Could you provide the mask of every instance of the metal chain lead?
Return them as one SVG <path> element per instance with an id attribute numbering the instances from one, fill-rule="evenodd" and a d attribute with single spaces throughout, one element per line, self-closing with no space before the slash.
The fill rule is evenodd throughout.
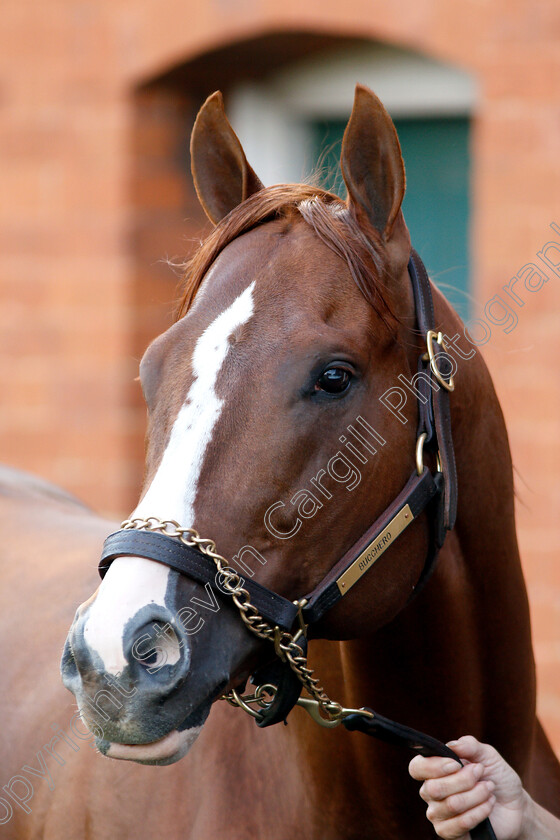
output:
<path id="1" fill-rule="evenodd" d="M 300 633 L 294 635 L 268 623 L 259 613 L 255 606 L 251 603 L 248 591 L 242 587 L 242 577 L 228 565 L 228 561 L 217 552 L 215 543 L 212 539 L 202 538 L 194 528 L 184 528 L 174 520 L 161 520 L 156 517 L 126 519 L 120 527 L 125 530 L 133 529 L 157 532 L 178 540 L 187 546 L 194 547 L 213 560 L 222 578 L 220 586 L 227 591 L 236 605 L 247 628 L 258 637 L 272 642 L 279 657 L 287 662 L 311 697 L 315 700 L 328 720 L 340 719 L 343 708 L 339 703 L 331 700 L 309 667 L 306 656 L 296 639 Z M 222 697 L 234 705 L 240 706 L 236 693 L 232 692 Z"/>

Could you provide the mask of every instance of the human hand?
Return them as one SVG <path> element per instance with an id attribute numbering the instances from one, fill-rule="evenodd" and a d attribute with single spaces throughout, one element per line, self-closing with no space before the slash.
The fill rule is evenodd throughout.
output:
<path id="1" fill-rule="evenodd" d="M 448 744 L 464 762 L 464 767 L 460 768 L 457 762 L 448 758 L 416 756 L 410 763 L 409 771 L 413 778 L 425 782 L 420 789 L 420 795 L 428 804 L 427 817 L 433 824 L 438 836 L 447 840 L 468 840 L 470 830 L 490 816 L 497 840 L 517 840 L 521 838 L 526 815 L 531 802 L 518 775 L 492 746 L 480 743 L 473 736 L 467 736 Z"/>

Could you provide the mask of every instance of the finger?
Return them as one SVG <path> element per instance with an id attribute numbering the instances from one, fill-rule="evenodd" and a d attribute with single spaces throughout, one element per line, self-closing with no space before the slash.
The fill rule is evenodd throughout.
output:
<path id="1" fill-rule="evenodd" d="M 424 781 L 428 779 L 433 779 L 449 775 L 455 773 L 461 769 L 459 763 L 453 759 L 437 757 L 426 757 L 418 755 L 413 758 L 409 764 L 409 772 L 412 777 L 419 781 Z"/>
<path id="2" fill-rule="evenodd" d="M 440 822 L 449 820 L 468 812 L 485 803 L 491 798 L 493 786 L 485 782 L 480 782 L 473 789 L 452 795 L 442 801 L 434 800 L 430 801 L 427 811 L 428 818 L 433 822 Z"/>
<path id="3" fill-rule="evenodd" d="M 459 840 L 467 837 L 468 832 L 478 825 L 485 819 L 490 816 L 495 802 L 495 798 L 493 795 L 489 800 L 462 814 L 446 821 L 433 823 L 438 837 L 448 840 Z"/>
<path id="4" fill-rule="evenodd" d="M 427 802 L 443 800 L 451 796 L 465 792 L 474 789 L 483 774 L 483 767 L 479 764 L 472 764 L 464 767 L 455 773 L 444 777 L 430 779 L 426 780 L 420 789 L 420 796 Z"/>

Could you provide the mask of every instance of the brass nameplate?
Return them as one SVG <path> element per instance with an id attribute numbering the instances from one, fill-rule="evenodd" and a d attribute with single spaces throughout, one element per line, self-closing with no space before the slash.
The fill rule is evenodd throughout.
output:
<path id="1" fill-rule="evenodd" d="M 338 590 L 344 595 L 368 570 L 412 521 L 413 517 L 408 503 L 400 510 L 373 542 L 369 544 L 337 581 Z"/>

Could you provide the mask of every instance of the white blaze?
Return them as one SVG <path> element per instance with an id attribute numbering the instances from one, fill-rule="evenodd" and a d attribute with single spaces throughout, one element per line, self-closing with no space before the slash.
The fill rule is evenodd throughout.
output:
<path id="1" fill-rule="evenodd" d="M 146 493 L 130 518 L 154 516 L 163 519 L 175 519 L 184 527 L 193 526 L 194 506 L 199 480 L 207 449 L 224 404 L 215 391 L 217 380 L 230 346 L 229 338 L 237 328 L 248 321 L 253 313 L 254 281 L 232 304 L 211 323 L 198 339 L 192 358 L 193 380 L 184 403 L 174 423 L 169 441 L 157 471 Z M 160 563 L 140 558 L 122 557 L 112 563 L 91 606 L 84 634 L 90 649 L 99 655 L 107 672 L 117 674 L 127 665 L 122 646 L 124 627 L 140 608 L 150 603 L 164 606 L 170 568 Z"/>
<path id="2" fill-rule="evenodd" d="M 229 308 L 219 315 L 198 339 L 192 358 L 193 381 L 184 404 L 175 421 L 168 444 L 156 474 L 148 490 L 130 518 L 155 516 L 161 519 L 174 519 L 186 527 L 192 526 L 194 517 L 194 504 L 200 475 L 206 451 L 223 406 L 223 400 L 218 397 L 215 388 L 218 376 L 230 347 L 229 339 L 235 329 L 247 322 L 253 313 L 253 294 L 254 282 L 234 302 Z"/>

